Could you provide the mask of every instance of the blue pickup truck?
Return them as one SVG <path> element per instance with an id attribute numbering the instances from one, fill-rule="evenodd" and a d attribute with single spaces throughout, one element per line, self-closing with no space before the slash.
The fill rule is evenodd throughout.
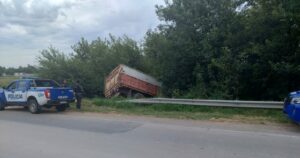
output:
<path id="1" fill-rule="evenodd" d="M 298 91 L 290 93 L 286 99 L 285 99 L 283 112 L 286 114 L 287 114 L 288 117 L 295 122 L 300 124 L 300 91 Z"/>
<path id="2" fill-rule="evenodd" d="M 66 88 L 62 87 L 56 82 L 52 80 L 44 79 L 20 79 L 13 82 L 6 87 L 0 89 L 0 111 L 5 109 L 5 107 L 10 106 L 22 106 L 28 109 L 31 113 L 35 114 L 39 113 L 44 108 L 50 108 L 55 107 L 59 111 L 65 111 L 69 104 L 69 103 L 74 102 L 74 91 L 70 88 Z"/>

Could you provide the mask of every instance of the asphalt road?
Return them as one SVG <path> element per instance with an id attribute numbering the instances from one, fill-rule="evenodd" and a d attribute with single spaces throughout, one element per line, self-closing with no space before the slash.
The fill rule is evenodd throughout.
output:
<path id="1" fill-rule="evenodd" d="M 48 112 L 37 115 L 33 115 L 22 110 L 7 110 L 0 113 L 0 158 L 109 158 L 300 158 L 300 131 L 298 127 L 288 127 L 249 125 L 206 122 L 185 121 L 137 117 L 113 115 L 98 115 L 74 113 L 62 113 Z"/>

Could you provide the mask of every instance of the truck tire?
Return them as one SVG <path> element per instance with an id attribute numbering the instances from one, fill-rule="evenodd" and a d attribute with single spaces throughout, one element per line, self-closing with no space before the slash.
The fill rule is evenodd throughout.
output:
<path id="1" fill-rule="evenodd" d="M 56 110 L 59 112 L 62 112 L 66 110 L 67 106 L 68 105 L 63 104 L 65 105 L 62 105 L 56 106 Z"/>
<path id="2" fill-rule="evenodd" d="M 136 99 L 141 99 L 146 97 L 144 95 L 140 93 L 135 93 L 137 94 L 134 94 L 133 98 Z"/>
<path id="3" fill-rule="evenodd" d="M 40 113 L 41 110 L 40 107 L 35 99 L 30 99 L 28 102 L 28 107 L 29 111 L 33 114 L 37 114 Z"/>

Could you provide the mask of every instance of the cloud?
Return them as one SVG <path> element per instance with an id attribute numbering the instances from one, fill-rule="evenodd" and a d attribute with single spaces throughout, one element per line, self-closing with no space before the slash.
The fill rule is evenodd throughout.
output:
<path id="1" fill-rule="evenodd" d="M 5 36 L 14 35 L 23 35 L 27 34 L 27 32 L 24 27 L 23 27 L 19 25 L 8 24 L 4 25 L 4 27 L 1 27 L 0 30 L 0 34 L 4 36 L 7 35 Z"/>
<path id="2" fill-rule="evenodd" d="M 82 37 L 91 40 L 101 37 L 107 37 L 109 33 L 117 36 L 121 36 L 125 34 L 137 40 L 142 40 L 147 30 L 157 26 L 159 22 L 155 12 L 155 4 L 164 4 L 164 0 L 74 0 L 0 0 L 0 66 L 16 66 L 30 64 L 36 64 L 35 58 L 38 54 L 38 51 L 46 48 L 51 45 L 67 53 L 71 52 L 70 46 L 76 43 Z M 16 59 L 9 62 L 6 59 Z"/>

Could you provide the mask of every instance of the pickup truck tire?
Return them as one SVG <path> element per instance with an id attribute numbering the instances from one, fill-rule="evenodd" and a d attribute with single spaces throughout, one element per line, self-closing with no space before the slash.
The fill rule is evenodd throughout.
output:
<path id="1" fill-rule="evenodd" d="M 67 106 L 68 105 L 63 104 L 65 105 L 62 105 L 56 106 L 56 110 L 59 112 L 62 112 L 66 110 Z"/>
<path id="2" fill-rule="evenodd" d="M 40 109 L 41 110 L 36 100 L 34 99 L 30 99 L 28 102 L 28 107 L 29 111 L 33 114 L 37 114 L 40 113 Z"/>

